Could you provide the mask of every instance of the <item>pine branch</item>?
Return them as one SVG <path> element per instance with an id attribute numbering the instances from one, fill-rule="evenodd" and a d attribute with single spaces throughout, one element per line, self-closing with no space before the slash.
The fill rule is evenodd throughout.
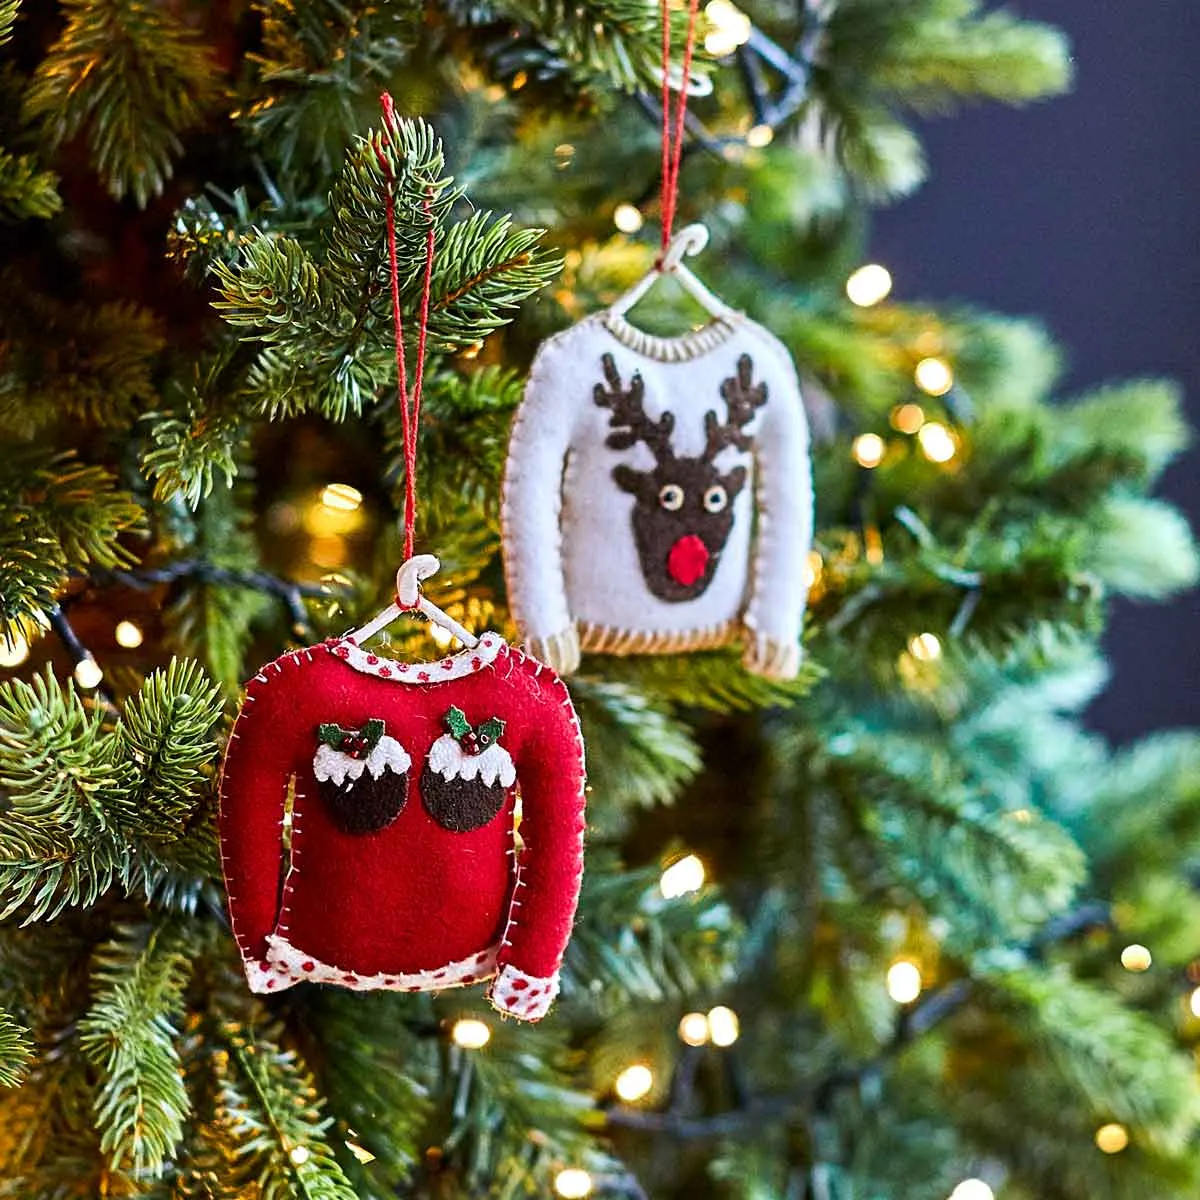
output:
<path id="1" fill-rule="evenodd" d="M 140 528 L 145 517 L 133 497 L 115 488 L 116 479 L 104 468 L 80 464 L 71 452 L 57 455 L 30 451 L 11 453 L 0 465 L 0 581 L 0 636 L 7 636 L 17 621 L 40 619 L 51 608 L 68 566 L 114 566 L 131 561 L 131 554 L 118 540 L 125 531 Z"/>
<path id="2" fill-rule="evenodd" d="M 253 623 L 266 611 L 266 597 L 250 595 L 208 572 L 186 579 L 165 615 L 170 644 L 186 654 L 198 657 L 221 684 L 231 691 L 240 685 L 244 673 L 243 660 Z M 257 546 L 252 531 L 250 517 L 238 489 L 215 489 L 201 504 L 194 518 L 192 549 L 212 566 L 233 571 L 251 571 L 258 566 Z"/>
<path id="3" fill-rule="evenodd" d="M 719 712 L 750 711 L 757 709 L 792 705 L 812 687 L 821 670 L 809 659 L 796 680 L 784 682 L 767 680 L 746 672 L 732 650 L 690 654 L 683 662 L 660 656 L 636 658 L 588 656 L 580 678 L 604 680 L 636 689 L 653 702 L 685 706 Z"/>
<path id="4" fill-rule="evenodd" d="M 4 45 L 11 39 L 13 27 L 18 15 L 20 0 L 0 0 L 0 46 Z"/>
<path id="5" fill-rule="evenodd" d="M 94 165 L 114 198 L 132 194 L 143 208 L 152 196 L 160 194 L 182 149 L 181 136 L 199 124 L 220 91 L 214 64 L 191 28 L 163 8 L 125 0 L 65 0 L 67 27 L 39 66 L 26 99 L 25 117 L 39 122 L 53 148 L 85 132 Z"/>
<path id="6" fill-rule="evenodd" d="M 572 689 L 588 750 L 589 779 L 594 795 L 593 821 L 605 825 L 631 806 L 646 807 L 672 802 L 682 787 L 700 772 L 702 765 L 699 749 L 689 727 L 634 689 L 618 683 L 578 681 Z"/>
<path id="7" fill-rule="evenodd" d="M 117 883 L 182 908 L 193 907 L 201 868 L 211 875 L 211 830 L 180 830 L 188 806 L 183 786 L 215 748 L 201 727 L 212 711 L 211 688 L 193 667 L 177 667 L 150 681 L 119 733 L 105 733 L 102 713 L 86 708 L 71 685 L 65 688 L 48 672 L 28 683 L 16 679 L 0 687 L 0 785 L 7 793 L 8 808 L 0 814 L 0 921 L 21 911 L 24 924 L 56 918 L 67 907 L 88 907 Z M 130 819 L 130 796 L 143 798 L 149 812 L 135 817 L 145 832 L 129 841 L 121 831 L 121 819 Z M 152 824 L 148 818 L 162 803 L 168 824 Z M 138 761 L 158 737 L 158 754 Z M 193 699 L 184 687 L 199 693 Z"/>
<path id="8" fill-rule="evenodd" d="M 222 1081 L 221 1101 L 239 1141 L 239 1156 L 252 1165 L 261 1197 L 268 1200 L 357 1200 L 324 1137 L 332 1119 L 321 1115 L 319 1102 L 311 1079 L 295 1053 L 278 1049 L 263 1035 L 234 1033 L 230 1039 L 230 1055 L 237 1069 L 226 1074 Z"/>
<path id="9" fill-rule="evenodd" d="M 431 331 L 437 340 L 450 347 L 475 343 L 512 318 L 509 310 L 543 286 L 559 269 L 540 247 L 541 232 L 512 230 L 506 218 L 497 220 L 479 214 L 450 225 L 450 211 L 463 193 L 444 172 L 443 144 L 423 120 L 404 120 L 358 140 L 330 197 L 329 214 L 316 251 L 296 238 L 257 232 L 246 241 L 236 263 L 213 262 L 220 299 L 214 303 L 228 322 L 264 346 L 248 376 L 246 394 L 260 412 L 275 416 L 313 409 L 338 420 L 358 411 L 396 381 L 389 295 L 385 197 L 390 189 L 395 199 L 398 270 L 404 310 L 410 320 L 419 303 L 427 231 L 434 228 L 437 259 L 431 298 Z"/>
<path id="10" fill-rule="evenodd" d="M 515 23 L 545 48 L 536 58 L 527 51 L 519 63 L 534 66 L 538 77 L 568 76 L 575 84 L 602 95 L 611 90 L 631 92 L 643 87 L 655 93 L 661 86 L 662 36 L 658 7 L 633 0 L 586 0 L 582 3 L 564 3 L 559 0 L 493 0 L 484 11 Z M 672 11 L 674 56 L 678 61 L 686 23 L 686 11 Z M 694 65 L 693 78 L 706 74 L 703 63 Z M 507 62 L 501 50 L 501 66 Z M 478 12 L 478 6 L 472 6 L 472 15 Z"/>
<path id="11" fill-rule="evenodd" d="M 584 879 L 579 918 L 564 964 L 564 996 L 572 1005 L 589 1006 L 609 1015 L 631 1004 L 657 1003 L 703 993 L 730 980 L 738 947 L 740 927 L 728 906 L 714 889 L 705 889 L 697 895 L 665 900 L 658 887 L 660 869 L 625 870 L 612 854 L 593 849 Z"/>
<path id="12" fill-rule="evenodd" d="M 0 310 L 0 333 L 13 349 L 0 360 L 0 422 L 24 438 L 63 418 L 108 427 L 124 426 L 157 397 L 155 374 L 166 343 L 159 318 L 145 308 L 126 302 L 66 303 L 44 294 L 13 270 L 0 274 L 0 291 L 10 289 L 21 294 L 23 303 Z"/>
<path id="13" fill-rule="evenodd" d="M 139 1174 L 160 1175 L 179 1142 L 191 1107 L 182 1076 L 175 1040 L 195 946 L 182 926 L 170 920 L 162 924 L 120 927 L 115 937 L 97 950 L 93 958 L 91 1007 L 80 1023 L 80 1047 L 99 1073 L 94 1103 L 102 1150 L 117 1170 L 127 1165 Z"/>
<path id="14" fill-rule="evenodd" d="M 167 669 L 153 672 L 136 695 L 125 702 L 123 713 L 113 733 L 115 757 L 125 769 L 118 776 L 106 805 L 127 834 L 168 842 L 176 839 L 196 810 L 196 792 L 209 774 L 205 769 L 218 751 L 212 732 L 223 711 L 219 688 L 206 678 L 198 663 L 173 658 Z"/>
<path id="15" fill-rule="evenodd" d="M 55 173 L 38 169 L 36 161 L 31 154 L 15 155 L 0 147 L 0 220 L 17 221 L 30 218 L 47 219 L 62 210 L 62 200 L 57 191 L 58 177 Z"/>
<path id="16" fill-rule="evenodd" d="M 14 1088 L 22 1083 L 28 1071 L 28 1065 L 33 1056 L 33 1043 L 29 1031 L 0 1006 L 0 1088 Z"/>

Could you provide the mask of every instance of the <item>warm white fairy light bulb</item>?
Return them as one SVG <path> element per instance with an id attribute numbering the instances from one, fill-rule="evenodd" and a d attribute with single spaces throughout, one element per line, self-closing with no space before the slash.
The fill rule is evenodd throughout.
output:
<path id="1" fill-rule="evenodd" d="M 289 1157 L 292 1163 L 297 1166 L 301 1166 L 309 1161 L 311 1154 L 307 1147 L 302 1145 L 298 1145 L 289 1150 Z"/>
<path id="2" fill-rule="evenodd" d="M 856 437 L 852 445 L 852 453 L 855 460 L 860 466 L 869 469 L 877 467 L 883 459 L 885 450 L 885 443 L 879 435 L 874 433 L 865 433 Z"/>
<path id="3" fill-rule="evenodd" d="M 90 689 L 97 687 L 103 678 L 103 670 L 93 657 L 89 655 L 78 662 L 74 669 L 74 677 L 77 683 L 81 688 Z"/>
<path id="4" fill-rule="evenodd" d="M 952 459 L 957 451 L 957 444 L 952 433 L 940 422 L 928 422 L 921 427 L 917 435 L 918 442 L 922 452 L 928 460 L 937 463 L 944 463 Z"/>
<path id="5" fill-rule="evenodd" d="M 625 1068 L 616 1078 L 614 1089 L 619 1098 L 627 1102 L 635 1102 L 645 1097 L 652 1090 L 654 1079 L 652 1072 L 648 1066 L 638 1063 Z"/>
<path id="6" fill-rule="evenodd" d="M 705 879 L 705 869 L 702 860 L 694 854 L 690 854 L 673 863 L 663 871 L 660 881 L 660 890 L 665 898 L 674 899 L 699 890 L 703 886 Z"/>
<path id="7" fill-rule="evenodd" d="M 1189 1002 L 1190 1011 L 1194 1017 L 1200 1018 L 1200 987 L 1197 987 L 1191 994 Z"/>
<path id="8" fill-rule="evenodd" d="M 582 1200 L 591 1193 L 593 1186 L 592 1176 L 587 1171 L 579 1168 L 567 1168 L 558 1172 L 555 1178 L 554 1185 L 556 1193 L 565 1200 Z"/>
<path id="9" fill-rule="evenodd" d="M 886 986 L 890 997 L 898 1004 L 910 1004 L 920 996 L 923 986 L 922 976 L 919 967 L 910 960 L 901 959 L 891 964 L 886 977 Z"/>
<path id="10" fill-rule="evenodd" d="M 937 397 L 944 395 L 953 387 L 954 377 L 951 366 L 945 359 L 935 356 L 930 356 L 919 360 L 914 370 L 914 378 L 918 387 L 929 395 Z"/>
<path id="11" fill-rule="evenodd" d="M 8 639 L 0 637 L 0 667 L 11 668 L 19 666 L 25 662 L 29 655 L 29 644 L 26 638 L 19 632 L 13 632 Z"/>
<path id="12" fill-rule="evenodd" d="M 984 1180 L 973 1178 L 963 1181 L 957 1185 L 951 1194 L 950 1200 L 994 1200 L 994 1191 Z"/>
<path id="13" fill-rule="evenodd" d="M 765 148 L 774 140 L 775 132 L 771 125 L 763 123 L 752 127 L 747 133 L 745 139 L 748 146 L 755 149 Z"/>
<path id="14" fill-rule="evenodd" d="M 465 1049 L 482 1049 L 491 1039 L 491 1029 L 486 1023 L 480 1020 L 471 1018 L 464 1018 L 455 1022 L 451 1032 L 451 1037 L 455 1044 Z"/>
<path id="15" fill-rule="evenodd" d="M 115 628 L 114 637 L 117 643 L 123 648 L 132 649 L 139 647 L 145 638 L 140 627 L 132 621 L 122 619 Z"/>
<path id="16" fill-rule="evenodd" d="M 1095 1133 L 1095 1144 L 1105 1154 L 1117 1154 L 1126 1149 L 1129 1143 L 1129 1134 L 1124 1126 L 1115 1122 L 1100 1126 Z"/>
<path id="17" fill-rule="evenodd" d="M 321 493 L 320 501 L 323 506 L 334 511 L 349 512 L 356 511 L 361 505 L 363 501 L 363 495 L 359 490 L 348 484 L 335 482 L 325 486 Z"/>
<path id="18" fill-rule="evenodd" d="M 941 642 L 935 634 L 928 632 L 923 632 L 912 637 L 908 643 L 908 649 L 913 658 L 923 662 L 929 662 L 936 661 L 941 656 L 942 650 Z"/>
<path id="19" fill-rule="evenodd" d="M 749 17 L 728 0 L 710 0 L 703 10 L 708 26 L 705 36 L 705 51 L 716 58 L 725 57 L 733 53 L 751 37 L 752 25 Z"/>
<path id="20" fill-rule="evenodd" d="M 899 432 L 910 435 L 917 434 L 925 423 L 925 414 L 923 408 L 917 403 L 907 403 L 895 407 L 890 416 L 890 422 Z"/>
<path id="21" fill-rule="evenodd" d="M 713 1044 L 719 1047 L 727 1047 L 733 1045 L 737 1040 L 740 1034 L 740 1024 L 736 1013 L 731 1009 L 725 1006 L 716 1006 L 708 1012 L 707 1017 L 709 1036 Z"/>
<path id="22" fill-rule="evenodd" d="M 639 209 L 630 203 L 622 203 L 617 206 L 613 214 L 613 223 L 620 232 L 627 234 L 634 234 L 642 227 L 644 219 Z"/>
<path id="23" fill-rule="evenodd" d="M 705 1045 L 709 1039 L 709 1024 L 708 1019 L 704 1013 L 692 1012 L 684 1015 L 679 1022 L 678 1033 L 681 1040 L 687 1045 L 695 1047 Z"/>
<path id="24" fill-rule="evenodd" d="M 845 287 L 847 296 L 854 305 L 861 307 L 870 307 L 881 302 L 890 294 L 893 284 L 892 276 L 884 266 L 874 263 L 868 263 L 858 268 L 848 277 Z"/>
<path id="25" fill-rule="evenodd" d="M 1152 964 L 1152 955 L 1148 948 L 1142 945 L 1134 943 L 1125 947 L 1121 953 L 1120 960 L 1123 967 L 1130 972 L 1139 973 L 1148 970 Z"/>

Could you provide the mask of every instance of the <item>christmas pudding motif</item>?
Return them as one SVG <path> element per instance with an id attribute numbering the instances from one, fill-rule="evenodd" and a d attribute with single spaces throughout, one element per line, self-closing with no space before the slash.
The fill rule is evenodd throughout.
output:
<path id="1" fill-rule="evenodd" d="M 312 763 L 319 793 L 335 823 L 346 832 L 358 834 L 374 833 L 387 827 L 399 816 L 408 798 L 410 757 L 398 741 L 386 735 L 384 720 L 371 718 L 359 729 L 345 729 L 334 723 L 323 723 L 318 726 L 319 747 Z"/>
<path id="2" fill-rule="evenodd" d="M 454 832 L 465 832 L 477 829 L 494 819 L 501 810 L 508 792 L 516 780 L 516 770 L 508 751 L 498 743 L 507 723 L 494 715 L 474 727 L 458 706 L 452 706 L 445 715 L 446 733 L 433 742 L 421 780 L 422 799 L 427 812 L 443 827 Z"/>
<path id="3" fill-rule="evenodd" d="M 635 497 L 632 526 L 642 573 L 648 590 L 657 598 L 670 604 L 693 600 L 707 590 L 734 524 L 733 502 L 748 480 L 748 467 L 742 463 L 722 472 L 714 460 L 730 446 L 743 453 L 753 451 L 756 439 L 745 430 L 768 399 L 766 383 L 753 384 L 753 362 L 747 353 L 738 357 L 735 375 L 724 380 L 719 391 L 727 406 L 727 421 L 719 422 L 714 408 L 704 414 L 705 445 L 699 455 L 678 454 L 672 438 L 676 416 L 668 410 L 655 421 L 644 412 L 644 383 L 640 372 L 633 373 L 628 388 L 623 387 L 612 353 L 605 353 L 601 361 L 605 382 L 594 386 L 594 403 L 611 411 L 606 447 L 623 451 L 642 442 L 654 456 L 654 468 L 640 471 L 624 463 L 613 466 L 612 475 L 619 488 Z"/>

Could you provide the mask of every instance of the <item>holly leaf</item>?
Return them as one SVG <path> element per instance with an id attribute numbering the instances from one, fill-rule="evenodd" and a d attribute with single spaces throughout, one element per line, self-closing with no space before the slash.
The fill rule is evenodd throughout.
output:
<path id="1" fill-rule="evenodd" d="M 492 717 L 480 725 L 477 731 L 481 739 L 486 741 L 489 745 L 495 743 L 503 733 L 506 722 L 498 717 Z"/>
<path id="2" fill-rule="evenodd" d="M 461 740 L 472 728 L 463 711 L 456 706 L 452 706 L 445 715 L 445 722 L 450 732 L 456 740 Z"/>

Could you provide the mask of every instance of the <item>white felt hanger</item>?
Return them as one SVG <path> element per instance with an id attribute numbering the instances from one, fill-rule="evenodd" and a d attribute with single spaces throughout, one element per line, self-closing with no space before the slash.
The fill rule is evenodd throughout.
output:
<path id="1" fill-rule="evenodd" d="M 364 625 L 348 634 L 346 640 L 356 645 L 360 645 L 406 612 L 420 611 L 433 623 L 446 630 L 468 647 L 473 648 L 478 645 L 478 639 L 461 625 L 421 594 L 420 582 L 434 575 L 440 568 L 440 561 L 433 554 L 414 555 L 399 568 L 396 578 L 396 600 Z"/>
<path id="2" fill-rule="evenodd" d="M 632 288 L 611 305 L 608 312 L 623 318 L 650 290 L 663 276 L 672 275 L 689 295 L 713 318 L 725 321 L 736 319 L 739 314 L 714 295 L 682 262 L 684 256 L 693 256 L 705 248 L 710 237 L 704 225 L 697 223 L 685 227 L 673 237 L 666 252 L 650 271 Z"/>

